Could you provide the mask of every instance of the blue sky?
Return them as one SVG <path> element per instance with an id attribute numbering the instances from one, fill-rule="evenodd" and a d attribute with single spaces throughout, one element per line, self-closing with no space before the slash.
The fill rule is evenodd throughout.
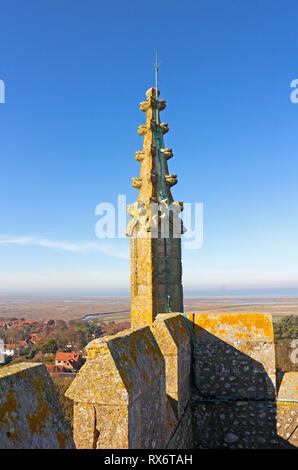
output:
<path id="1" fill-rule="evenodd" d="M 139 175 L 139 163 L 134 160 L 135 151 L 141 149 L 142 139 L 137 133 L 137 127 L 144 122 L 144 115 L 138 108 L 139 102 L 145 99 L 145 91 L 154 84 L 153 60 L 156 49 L 161 59 L 159 88 L 168 105 L 161 118 L 169 124 L 170 132 L 165 136 L 166 145 L 173 148 L 174 158 L 169 161 L 170 173 L 178 173 L 179 183 L 172 191 L 176 200 L 204 203 L 204 244 L 199 250 L 184 250 L 183 259 L 185 293 L 199 289 L 268 288 L 295 288 L 298 296 L 297 150 L 298 146 L 298 105 L 290 102 L 291 81 L 298 77 L 297 6 L 295 1 L 248 0 L 239 2 L 228 0 L 184 1 L 153 1 L 149 4 L 135 1 L 62 0 L 38 1 L 4 0 L 1 5 L 0 56 L 0 77 L 6 84 L 6 102 L 0 105 L 1 182 L 0 187 L 0 292 L 7 292 L 71 291 L 104 294 L 129 293 L 129 240 L 97 240 L 95 233 L 95 206 L 102 201 L 116 203 L 118 194 L 126 194 L 129 203 L 136 199 L 137 191 L 130 186 L 131 177 Z"/>

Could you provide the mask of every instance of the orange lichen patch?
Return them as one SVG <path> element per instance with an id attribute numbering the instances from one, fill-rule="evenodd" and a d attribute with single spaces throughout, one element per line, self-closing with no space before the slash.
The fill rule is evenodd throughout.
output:
<path id="1" fill-rule="evenodd" d="M 17 415 L 17 400 L 11 383 L 8 392 L 6 396 L 6 401 L 0 405 L 0 422 L 7 424 L 7 429 L 10 433 L 10 437 L 13 442 L 17 437 L 17 433 L 13 429 L 13 423 L 15 422 Z"/>
<path id="2" fill-rule="evenodd" d="M 197 384 L 203 393 L 225 395 L 228 391 L 229 396 L 254 397 L 275 397 L 276 374 L 273 332 L 271 315 L 265 314 L 205 314 L 195 313 L 188 316 L 192 324 L 195 342 L 194 353 L 195 362 L 194 367 Z"/>
<path id="3" fill-rule="evenodd" d="M 298 400 L 298 372 L 289 372 L 284 375 L 279 389 L 278 398 L 284 399 L 294 399 Z M 298 406 L 298 404 L 295 405 Z"/>
<path id="4" fill-rule="evenodd" d="M 189 318 L 193 323 L 196 334 L 199 335 L 204 330 L 205 330 L 217 337 L 228 340 L 228 337 L 232 335 L 238 339 L 254 341 L 253 340 L 259 341 L 261 339 L 265 341 L 274 341 L 272 318 L 270 314 L 257 313 L 221 314 L 204 314 L 196 313 L 194 314 L 189 314 Z M 196 331 L 195 326 L 197 326 L 202 330 Z"/>
<path id="5" fill-rule="evenodd" d="M 57 439 L 59 443 L 59 448 L 61 449 L 65 449 L 66 445 L 66 441 L 65 436 L 64 434 L 60 432 L 61 433 L 57 433 Z"/>
<path id="6" fill-rule="evenodd" d="M 29 426 L 32 433 L 35 433 L 40 432 L 44 429 L 46 425 L 47 415 L 49 410 L 49 406 L 47 402 L 43 400 L 38 394 L 37 399 L 38 404 L 35 413 L 31 415 L 28 414 L 26 415 Z"/>
<path id="7" fill-rule="evenodd" d="M 65 447 L 72 448 L 74 444 L 72 438 L 71 431 L 65 419 L 61 405 L 57 400 L 57 396 L 52 382 L 44 365 L 37 363 L 21 363 L 1 370 L 0 379 L 0 386 L 2 393 L 0 408 L 0 448 L 58 448 L 57 432 L 64 435 L 65 443 Z"/>
<path id="8" fill-rule="evenodd" d="M 9 390 L 6 396 L 6 401 L 0 405 L 0 421 L 4 421 L 8 417 L 13 420 L 14 419 L 13 415 L 17 410 L 17 402 L 15 394 L 13 391 L 13 388 L 12 383 L 9 387 Z"/>
<path id="9" fill-rule="evenodd" d="M 41 393 L 45 384 L 44 383 L 41 379 L 33 378 L 32 381 L 32 383 L 37 393 Z"/>

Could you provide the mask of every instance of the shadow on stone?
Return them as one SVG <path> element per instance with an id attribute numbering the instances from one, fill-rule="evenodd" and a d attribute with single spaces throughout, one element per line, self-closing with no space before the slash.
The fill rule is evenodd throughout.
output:
<path id="1" fill-rule="evenodd" d="M 257 344 L 246 344 L 248 355 L 195 324 L 191 323 L 196 340 L 193 352 L 194 360 L 192 403 L 193 422 L 195 447 L 200 448 L 249 448 L 253 449 L 262 448 L 270 449 L 276 448 L 283 449 L 295 447 L 277 434 L 277 410 L 275 398 L 275 387 L 263 364 L 251 357 Z"/>

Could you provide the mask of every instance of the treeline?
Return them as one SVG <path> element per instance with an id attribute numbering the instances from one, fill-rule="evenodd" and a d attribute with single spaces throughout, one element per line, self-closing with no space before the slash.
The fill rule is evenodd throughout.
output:
<path id="1" fill-rule="evenodd" d="M 52 320 L 47 324 L 40 324 L 38 335 L 42 341 L 37 345 L 39 350 L 48 348 L 44 343 L 49 344 L 50 351 L 44 351 L 47 352 L 54 352 L 52 346 L 54 342 L 49 340 L 55 340 L 58 349 L 64 349 L 68 344 L 72 344 L 74 348 L 81 349 L 92 339 L 92 335 L 99 336 L 103 333 L 103 328 L 95 323 L 86 321 L 82 322 L 77 322 L 72 320 L 68 321 L 58 319 L 56 320 Z M 4 328 L 0 330 L 0 336 L 4 341 L 6 343 L 16 343 L 22 340 L 27 340 L 31 336 L 33 332 L 36 333 L 36 325 L 33 326 L 29 324 L 28 325 L 16 326 L 12 326 L 6 329 Z M 51 329 L 50 325 L 55 325 L 55 327 Z"/>
<path id="2" fill-rule="evenodd" d="M 39 346 L 39 342 L 36 347 L 48 348 L 48 343 L 53 338 L 56 342 L 58 351 L 66 349 L 76 352 L 83 349 L 90 341 L 103 335 L 111 335 L 130 327 L 130 322 L 118 322 L 98 323 L 91 321 L 79 321 L 71 320 L 66 322 L 62 320 L 55 320 L 55 329 L 46 335 L 46 344 Z M 52 342 L 49 346 L 51 348 L 53 343 Z M 54 351 L 46 351 L 50 353 Z"/>
<path id="3" fill-rule="evenodd" d="M 294 315 L 290 315 L 292 316 L 287 316 L 278 321 L 277 321 L 273 323 L 275 341 L 278 342 L 288 342 L 282 340 L 289 340 L 298 339 L 298 316 Z"/>

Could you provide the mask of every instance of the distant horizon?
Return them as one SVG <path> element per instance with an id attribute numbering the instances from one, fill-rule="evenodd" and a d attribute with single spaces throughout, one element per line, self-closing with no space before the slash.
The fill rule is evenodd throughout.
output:
<path id="1" fill-rule="evenodd" d="M 184 289 L 184 299 L 191 298 L 213 299 L 234 298 L 262 299 L 267 298 L 298 298 L 298 286 L 296 287 L 283 287 L 275 288 L 271 287 L 253 288 L 235 288 L 193 289 Z M 130 298 L 130 294 L 129 290 L 114 289 L 94 290 L 69 290 L 45 289 L 39 290 L 29 289 L 27 290 L 22 290 L 0 291 L 0 297 L 21 297 L 28 298 L 32 297 L 49 298 L 99 298 L 128 299 Z"/>

